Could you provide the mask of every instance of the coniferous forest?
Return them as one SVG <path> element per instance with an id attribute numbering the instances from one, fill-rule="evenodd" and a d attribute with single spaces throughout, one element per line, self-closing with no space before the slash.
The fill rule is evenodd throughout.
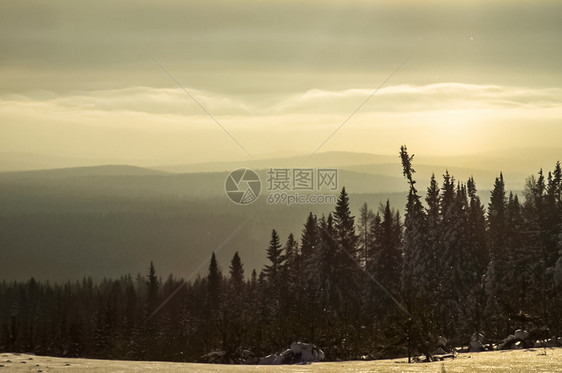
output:
<path id="1" fill-rule="evenodd" d="M 264 242 L 268 263 L 259 271 L 245 269 L 243 257 L 235 253 L 228 268 L 219 268 L 214 252 L 206 274 L 192 281 L 160 274 L 152 263 L 147 263 L 146 274 L 96 282 L 89 278 L 62 284 L 35 281 L 0 283 L 0 350 L 72 357 L 184 361 L 201 361 L 202 356 L 216 350 L 225 351 L 226 361 L 249 356 L 259 357 L 282 350 L 295 341 L 311 342 L 323 349 L 328 360 L 405 356 L 409 354 L 430 354 L 439 336 L 445 337 L 451 346 L 467 346 L 475 333 L 487 343 L 499 342 L 516 329 L 524 329 L 537 336 L 562 336 L 562 171 L 559 161 L 552 170 L 528 177 L 522 196 L 506 191 L 502 174 L 497 177 L 489 201 L 480 201 L 475 180 L 458 181 L 446 171 L 442 178 L 433 177 L 428 187 L 417 185 L 413 158 L 403 146 L 400 155 L 409 192 L 404 217 L 388 202 L 373 210 L 364 204 L 357 216 L 352 216 L 347 193 L 343 187 L 333 212 L 325 216 L 303 215 L 303 230 L 282 238 L 273 228 L 270 243 Z"/>

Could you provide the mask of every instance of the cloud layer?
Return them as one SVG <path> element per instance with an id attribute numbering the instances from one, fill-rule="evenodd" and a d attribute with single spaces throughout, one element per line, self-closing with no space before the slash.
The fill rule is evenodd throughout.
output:
<path id="1" fill-rule="evenodd" d="M 152 55 L 253 154 L 312 152 L 321 143 L 411 54 L 409 62 L 322 149 L 394 153 L 399 144 L 407 143 L 427 153 L 471 152 L 517 146 L 552 146 L 561 136 L 562 47 L 560 43 L 562 2 L 544 0 L 532 1 L 477 0 L 469 2 L 396 0 L 306 1 L 288 0 L 284 2 L 175 0 L 82 1 L 62 0 L 47 2 L 33 0 L 22 2 L 4 2 L 0 16 L 0 150 L 4 151 L 29 151 L 121 159 L 147 159 L 178 163 L 186 161 L 244 159 L 245 154 L 151 59 Z"/>
<path id="2" fill-rule="evenodd" d="M 152 159 L 166 161 L 197 161 L 228 158 L 243 159 L 244 155 L 236 145 L 201 109 L 182 89 L 134 87 L 123 89 L 71 92 L 63 95 L 45 91 L 36 91 L 25 94 L 5 94 L 0 96 L 0 120 L 3 134 L 0 144 L 5 151 L 40 151 L 62 154 L 78 154 L 82 152 L 91 157 Z M 326 146 L 324 150 L 351 150 L 370 152 L 391 152 L 404 142 L 413 143 L 420 149 L 431 154 L 532 145 L 558 146 L 556 139 L 562 138 L 562 88 L 529 88 L 466 84 L 449 82 L 417 86 L 409 85 L 389 86 L 378 91 Z M 316 89 L 290 95 L 277 103 L 254 102 L 238 97 L 229 98 L 217 93 L 189 89 L 190 93 L 236 138 L 252 153 L 257 155 L 278 152 L 311 152 L 374 91 L 367 89 L 352 89 L 341 91 L 328 91 Z"/>
<path id="3" fill-rule="evenodd" d="M 34 91 L 23 94 L 8 94 L 0 95 L 0 105 L 7 110 L 41 110 L 47 107 L 57 111 L 74 111 L 131 112 L 158 115 L 196 116 L 203 113 L 197 102 L 214 115 L 268 116 L 273 115 L 292 115 L 296 113 L 325 114 L 337 114 L 344 115 L 348 111 L 352 111 L 369 98 L 362 112 L 419 112 L 443 110 L 466 110 L 470 109 L 495 110 L 515 108 L 531 110 L 550 109 L 559 107 L 562 103 L 562 88 L 528 88 L 493 85 L 481 85 L 447 82 L 419 86 L 403 85 L 385 87 L 378 90 L 368 89 L 350 89 L 339 91 L 331 91 L 316 89 L 290 95 L 279 102 L 271 104 L 260 101 L 255 102 L 237 97 L 228 97 L 220 93 L 188 89 L 189 93 L 198 101 L 196 102 L 180 88 L 133 87 L 122 89 L 70 92 L 62 94 L 46 91 Z"/>

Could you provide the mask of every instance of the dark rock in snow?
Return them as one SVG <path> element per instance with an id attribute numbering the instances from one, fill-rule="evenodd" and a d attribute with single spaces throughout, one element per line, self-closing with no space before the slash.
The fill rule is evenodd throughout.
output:
<path id="1" fill-rule="evenodd" d="M 472 340 L 470 343 L 469 353 L 470 352 L 479 352 L 484 350 L 484 347 L 481 341 L 477 340 Z"/>
<path id="2" fill-rule="evenodd" d="M 258 364 L 265 365 L 296 364 L 301 363 L 306 363 L 322 361 L 325 357 L 324 352 L 313 344 L 309 343 L 295 342 L 291 344 L 290 349 L 288 349 L 279 354 L 272 354 L 260 359 Z"/>
<path id="3" fill-rule="evenodd" d="M 498 345 L 498 349 L 503 350 L 515 348 L 529 348 L 534 346 L 534 339 L 529 338 L 529 333 L 523 330 L 517 329 L 513 335 L 509 335 L 503 342 Z"/>
<path id="4" fill-rule="evenodd" d="M 522 341 L 526 339 L 528 339 L 527 338 L 529 334 L 528 332 L 524 330 L 519 329 L 517 330 L 516 330 L 514 334 L 515 338 L 516 338 Z"/>
<path id="5" fill-rule="evenodd" d="M 223 350 L 213 351 L 201 357 L 199 361 L 206 363 L 231 364 L 255 364 L 259 361 L 252 352 L 246 349 L 239 349 L 229 354 Z"/>
<path id="6" fill-rule="evenodd" d="M 273 354 L 271 354 L 264 357 L 259 360 L 258 364 L 263 365 L 272 365 L 276 359 L 277 355 Z"/>

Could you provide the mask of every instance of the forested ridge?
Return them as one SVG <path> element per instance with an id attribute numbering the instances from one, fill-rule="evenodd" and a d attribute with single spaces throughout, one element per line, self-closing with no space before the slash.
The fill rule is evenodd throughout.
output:
<path id="1" fill-rule="evenodd" d="M 549 335 L 560 336 L 562 327 L 562 171 L 559 161 L 551 171 L 528 177 L 522 197 L 506 191 L 502 174 L 497 177 L 488 204 L 480 200 L 475 180 L 459 181 L 446 172 L 440 180 L 433 177 L 423 197 L 416 182 L 413 158 L 404 146 L 400 152 L 405 178 L 409 188 L 404 217 L 388 202 L 374 211 L 365 204 L 357 217 L 352 216 L 348 194 L 343 187 L 333 212 L 322 216 L 303 216 L 303 230 L 282 238 L 273 228 L 269 245 L 264 242 L 268 263 L 259 271 L 245 271 L 244 258 L 235 253 L 228 268 L 220 268 L 213 252 L 206 274 L 191 281 L 170 276 L 160 278 L 153 264 L 147 265 L 147 274 L 95 281 L 89 278 L 63 284 L 35 281 L 0 283 L 0 350 L 55 355 L 123 359 L 198 361 L 201 356 L 214 350 L 221 350 L 231 357 L 246 355 L 262 356 L 282 349 L 297 340 L 315 343 L 325 351 L 327 359 L 351 359 L 366 355 L 377 357 L 405 356 L 408 349 L 421 355 L 433 347 L 438 336 L 444 336 L 455 346 L 467 345 L 473 333 L 482 333 L 486 341 L 499 341 L 518 328 L 542 330 Z"/>

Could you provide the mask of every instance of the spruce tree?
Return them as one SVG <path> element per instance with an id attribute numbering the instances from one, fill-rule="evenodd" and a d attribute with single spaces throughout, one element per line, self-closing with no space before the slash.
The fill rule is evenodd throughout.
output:
<path id="1" fill-rule="evenodd" d="M 367 267 L 367 264 L 369 253 L 370 248 L 372 244 L 371 226 L 375 215 L 365 202 L 360 208 L 358 226 L 358 250 L 361 257 L 360 261 L 365 268 Z"/>
<path id="2" fill-rule="evenodd" d="M 492 258 L 497 264 L 505 261 L 507 255 L 506 251 L 507 233 L 507 217 L 506 213 L 507 207 L 507 202 L 503 174 L 500 173 L 500 176 L 495 181 L 494 187 L 491 193 L 490 202 L 488 208 L 488 235 L 489 251 Z"/>
<path id="3" fill-rule="evenodd" d="M 468 198 L 469 198 L 467 216 L 467 232 L 468 270 L 472 271 L 468 286 L 469 288 L 465 306 L 461 316 L 463 321 L 461 325 L 461 332 L 467 335 L 471 335 L 481 333 L 483 329 L 483 324 L 484 318 L 483 313 L 486 303 L 486 296 L 483 278 L 487 268 L 489 259 L 488 250 L 486 243 L 486 225 L 485 210 L 478 196 L 475 182 L 473 177 L 469 177 L 466 185 Z"/>
<path id="4" fill-rule="evenodd" d="M 403 295 L 410 310 L 416 302 L 414 298 L 420 296 L 428 286 L 423 280 L 425 277 L 424 257 L 427 255 L 428 249 L 426 215 L 415 185 L 415 181 L 413 177 L 415 171 L 413 167 L 412 162 L 414 155 L 409 157 L 406 146 L 402 146 L 400 153 L 404 175 L 410 185 L 407 202 L 404 225 L 405 226 L 403 252 L 403 261 L 401 282 Z"/>
<path id="5" fill-rule="evenodd" d="M 150 261 L 149 271 L 146 283 L 147 293 L 147 298 L 146 302 L 147 306 L 147 316 L 149 316 L 155 311 L 158 306 L 159 298 L 159 283 L 157 275 L 156 277 L 156 272 L 155 267 L 152 261 Z"/>
<path id="6" fill-rule="evenodd" d="M 450 338 L 455 336 L 459 312 L 462 308 L 461 304 L 464 299 L 467 284 L 464 271 L 468 265 L 470 271 L 470 265 L 466 261 L 466 247 L 468 243 L 466 235 L 466 207 L 467 203 L 465 190 L 460 184 L 455 188 L 454 178 L 446 172 L 444 176 L 440 205 L 442 217 L 440 231 L 442 242 L 439 255 L 439 261 L 441 270 L 439 292 L 440 332 Z"/>
<path id="7" fill-rule="evenodd" d="M 548 268 L 554 268 L 558 257 L 558 237 L 562 229 L 562 209 L 561 205 L 562 173 L 560 162 L 557 162 L 554 171 L 548 173 L 547 184 L 544 198 L 545 202 L 544 211 L 544 229 L 545 265 Z"/>
<path id="8" fill-rule="evenodd" d="M 205 341 L 209 350 L 220 348 L 226 349 L 226 336 L 224 327 L 225 323 L 223 311 L 223 277 L 217 262 L 215 253 L 213 252 L 211 257 L 207 279 L 206 303 L 205 310 Z"/>
<path id="9" fill-rule="evenodd" d="M 319 229 L 318 233 L 319 239 L 314 251 L 309 281 L 313 286 L 320 305 L 323 309 L 327 309 L 332 305 L 339 305 L 342 300 L 343 293 L 339 287 L 338 281 L 339 263 L 337 259 L 338 244 L 335 237 L 337 233 L 334 227 L 332 215 L 330 213 L 328 217 L 322 216 L 318 224 Z"/>
<path id="10" fill-rule="evenodd" d="M 284 248 L 285 256 L 285 262 L 283 268 L 283 274 L 286 287 L 289 293 L 296 295 L 299 285 L 298 280 L 302 269 L 298 243 L 295 239 L 293 234 L 290 233 Z"/>
<path id="11" fill-rule="evenodd" d="M 281 293 L 282 313 L 282 321 L 286 328 L 286 334 L 291 333 L 291 338 L 294 340 L 301 338 L 300 333 L 302 326 L 299 317 L 300 311 L 299 307 L 303 306 L 302 301 L 302 295 L 299 278 L 302 268 L 299 251 L 298 243 L 295 239 L 293 234 L 290 233 L 284 246 L 285 260 L 282 270 L 282 278 L 283 288 Z"/>
<path id="12" fill-rule="evenodd" d="M 523 232 L 523 219 L 520 205 L 517 197 L 511 191 L 508 198 L 506 216 L 507 214 L 507 241 L 506 245 L 508 250 L 506 257 L 507 262 L 505 266 L 504 273 L 503 284 L 505 292 L 503 298 L 505 303 L 515 312 L 528 312 L 530 303 L 529 295 L 533 274 L 533 270 L 532 265 L 537 259 L 525 244 Z"/>
<path id="13" fill-rule="evenodd" d="M 366 270 L 370 273 L 374 273 L 375 268 L 374 267 L 377 253 L 379 252 L 378 248 L 380 247 L 380 240 L 382 236 L 382 220 L 380 212 L 381 211 L 377 211 L 372 220 L 369 230 L 370 232 L 371 242 L 366 260 Z"/>
<path id="14" fill-rule="evenodd" d="M 400 231 L 396 229 L 400 222 L 396 221 L 397 215 L 390 207 L 388 199 L 382 211 L 382 218 L 379 231 L 373 251 L 373 264 L 371 272 L 377 279 L 381 285 L 395 297 L 399 297 L 400 285 L 400 274 L 396 269 L 401 267 L 402 263 L 401 240 Z M 376 284 L 368 284 L 375 288 L 376 292 L 379 296 L 378 305 L 380 309 L 386 310 L 390 310 L 394 313 L 395 309 L 392 300 L 386 296 Z"/>
<path id="15" fill-rule="evenodd" d="M 491 193 L 490 202 L 488 206 L 488 225 L 487 236 L 490 258 L 490 264 L 488 267 L 486 277 L 486 288 L 487 302 L 484 314 L 487 319 L 487 333 L 497 337 L 504 333 L 508 332 L 508 317 L 504 305 L 503 297 L 506 290 L 505 275 L 509 259 L 508 257 L 507 238 L 508 230 L 507 207 L 507 201 L 503 174 L 501 174 L 495 181 L 494 188 Z"/>
<path id="16" fill-rule="evenodd" d="M 373 276 L 378 279 L 377 264 L 377 259 L 381 250 L 383 233 L 382 232 L 382 220 L 380 211 L 377 211 L 371 220 L 369 230 L 369 237 L 370 242 L 364 264 L 367 277 L 364 276 L 364 284 L 362 291 L 363 302 L 362 309 L 363 318 L 369 323 L 377 317 L 377 308 L 380 309 L 381 290 L 373 281 L 369 279 L 369 276 Z"/>
<path id="17" fill-rule="evenodd" d="M 313 255 L 316 245 L 318 241 L 318 226 L 317 217 L 310 212 L 307 218 L 306 222 L 302 231 L 301 240 L 301 251 L 303 259 L 305 262 Z"/>
<path id="18" fill-rule="evenodd" d="M 475 277 L 480 280 L 486 270 L 489 260 L 489 255 L 488 248 L 486 245 L 486 221 L 485 210 L 477 193 L 476 184 L 472 176 L 467 180 L 467 191 L 469 199 L 468 214 L 468 224 L 470 248 L 471 253 L 477 265 L 475 269 Z"/>
<path id="19" fill-rule="evenodd" d="M 248 325 L 247 312 L 248 303 L 246 301 L 247 294 L 246 287 L 244 280 L 244 270 L 242 260 L 236 251 L 229 266 L 230 276 L 226 302 L 224 307 L 228 309 L 228 318 L 222 327 L 223 329 L 224 341 L 223 345 L 227 353 L 231 355 L 243 347 L 245 343 Z"/>
<path id="20" fill-rule="evenodd" d="M 424 277 L 420 279 L 421 285 L 420 290 L 423 296 L 431 303 L 431 299 L 437 299 L 437 295 L 440 269 L 439 264 L 439 260 L 441 245 L 441 238 L 440 225 L 441 221 L 440 208 L 440 190 L 434 174 L 432 175 L 425 199 L 427 206 L 426 212 L 427 216 L 427 247 L 426 251 L 420 254 L 421 263 L 418 265 L 423 266 L 423 271 L 419 274 Z"/>
<path id="21" fill-rule="evenodd" d="M 209 266 L 209 273 L 207 277 L 208 291 L 208 310 L 211 312 L 218 312 L 220 304 L 221 287 L 222 279 L 222 274 L 218 267 L 216 257 L 213 251 L 211 258 Z"/>
<path id="22" fill-rule="evenodd" d="M 244 270 L 242 262 L 239 255 L 237 250 L 232 258 L 231 263 L 229 268 L 230 274 L 230 281 L 234 288 L 238 291 L 242 289 L 244 284 Z"/>
<path id="23" fill-rule="evenodd" d="M 355 227 L 354 216 L 352 216 L 349 204 L 349 197 L 344 186 L 339 196 L 333 215 L 335 235 L 330 237 L 324 236 L 327 239 L 335 239 L 337 242 L 333 266 L 337 266 L 337 275 L 334 280 L 346 301 L 344 305 L 347 310 L 358 308 L 358 303 L 360 299 L 361 284 L 360 284 L 362 269 L 360 266 L 360 257 L 358 254 L 357 246 L 358 238 L 355 232 Z"/>
<path id="24" fill-rule="evenodd" d="M 153 349 L 151 348 L 157 335 L 157 329 L 161 320 L 161 316 L 158 312 L 159 302 L 159 292 L 160 286 L 153 261 L 151 261 L 148 275 L 145 281 L 146 296 L 145 305 L 145 321 L 143 327 L 140 332 L 139 351 L 140 358 L 149 359 L 155 357 Z M 98 317 L 98 327 L 108 323 L 109 314 L 106 308 L 105 310 L 99 310 Z M 102 332 L 102 336 L 98 336 L 104 349 L 107 348 L 107 332 Z"/>
<path id="25" fill-rule="evenodd" d="M 297 279 L 299 297 L 298 318 L 303 326 L 303 330 L 304 338 L 308 340 L 315 340 L 316 335 L 316 331 L 319 326 L 316 320 L 319 307 L 319 303 L 317 297 L 320 291 L 318 286 L 319 282 L 318 277 L 319 268 L 321 264 L 319 252 L 320 234 L 317 217 L 310 212 L 303 227 L 301 236 L 300 253 L 300 266 L 302 269 Z"/>
<path id="26" fill-rule="evenodd" d="M 264 269 L 264 273 L 270 285 L 276 288 L 280 285 L 280 277 L 283 266 L 285 260 L 285 256 L 283 254 L 283 250 L 278 233 L 275 229 L 273 229 L 271 238 L 267 252 L 267 258 L 271 264 L 266 265 Z"/>
<path id="27" fill-rule="evenodd" d="M 400 330 L 401 338 L 396 343 L 406 343 L 409 358 L 413 348 L 429 353 L 429 347 L 433 342 L 435 330 L 433 310 L 429 300 L 424 294 L 424 290 L 429 287 L 425 279 L 425 269 L 423 258 L 427 256 L 428 247 L 426 214 L 416 187 L 413 175 L 415 171 L 412 164 L 413 156 L 409 156 L 406 146 L 401 146 L 400 155 L 404 176 L 408 180 L 409 188 L 404 224 L 403 254 L 401 280 L 401 287 L 402 299 L 407 310 L 406 320 L 398 322 L 394 329 Z"/>
<path id="28" fill-rule="evenodd" d="M 354 258 L 358 258 L 357 251 L 357 246 L 358 238 L 355 232 L 354 216 L 351 215 L 351 211 L 349 205 L 349 197 L 344 187 L 343 187 L 336 204 L 335 210 L 333 214 L 334 222 L 334 226 L 336 233 L 336 238 L 341 246 Z M 352 261 L 353 265 L 357 265 Z M 353 272 L 356 272 L 355 267 Z"/>

